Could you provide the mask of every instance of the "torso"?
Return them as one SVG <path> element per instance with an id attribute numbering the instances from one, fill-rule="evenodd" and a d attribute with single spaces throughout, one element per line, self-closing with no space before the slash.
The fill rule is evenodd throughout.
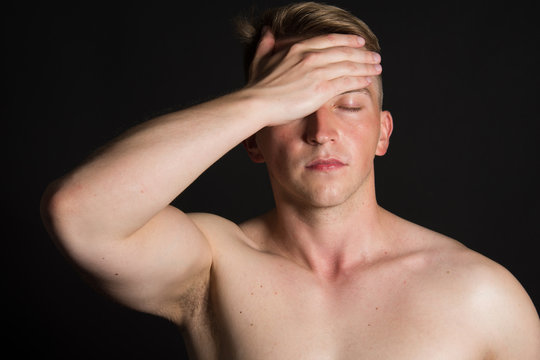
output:
<path id="1" fill-rule="evenodd" d="M 390 253 L 374 262 L 360 265 L 334 279 L 321 279 L 305 268 L 283 257 L 257 249 L 239 228 L 233 241 L 227 231 L 215 234 L 214 259 L 209 280 L 199 293 L 201 306 L 195 309 L 185 323 L 188 343 L 195 358 L 202 359 L 399 359 L 485 359 L 486 354 L 481 333 L 475 325 L 473 295 L 463 299 L 462 294 L 470 293 L 467 271 L 479 255 L 443 236 L 409 223 L 403 222 L 410 235 L 426 238 L 432 245 L 395 255 Z"/>

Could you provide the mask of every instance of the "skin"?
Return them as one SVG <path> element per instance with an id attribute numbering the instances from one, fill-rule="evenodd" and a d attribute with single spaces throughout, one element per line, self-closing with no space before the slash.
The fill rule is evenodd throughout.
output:
<path id="1" fill-rule="evenodd" d="M 252 80 L 246 88 L 192 108 L 159 117 L 130 130 L 98 154 L 50 186 L 43 199 L 42 214 L 49 231 L 62 250 L 102 291 L 126 306 L 170 319 L 181 328 L 193 359 L 537 359 L 540 355 L 540 321 L 532 302 L 516 279 L 504 268 L 454 240 L 399 218 L 378 206 L 375 196 L 373 158 L 387 151 L 393 121 L 390 113 L 379 108 L 375 81 L 381 57 L 363 49 L 363 40 L 355 36 L 333 34 L 279 45 L 268 31 L 260 42 L 251 71 Z M 186 214 L 168 204 L 223 154 L 242 141 L 253 161 L 267 163 L 276 204 L 275 210 L 239 225 L 209 213 Z"/>

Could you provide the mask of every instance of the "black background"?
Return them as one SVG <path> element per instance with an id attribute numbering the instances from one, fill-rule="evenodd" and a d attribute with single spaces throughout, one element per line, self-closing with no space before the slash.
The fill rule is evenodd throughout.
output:
<path id="1" fill-rule="evenodd" d="M 72 359 L 152 358 L 176 360 L 186 355 L 177 329 L 167 321 L 120 307 L 92 291 L 57 251 L 44 230 L 39 217 L 39 199 L 47 183 L 67 172 L 95 149 L 129 127 L 167 110 L 186 106 L 241 88 L 243 81 L 241 47 L 234 34 L 232 18 L 256 2 L 249 1 L 184 3 L 178 2 L 120 6 L 100 5 L 94 2 L 32 5 L 25 3 L 3 3 L 3 31 L 5 104 L 2 108 L 4 176 L 8 184 L 4 186 L 3 291 L 8 346 L 17 354 Z M 378 36 L 382 47 L 386 109 L 392 110 L 395 126 L 388 155 L 376 160 L 377 193 L 380 204 L 397 215 L 455 238 L 508 268 L 522 283 L 537 306 L 540 302 L 537 254 L 539 205 L 538 84 L 538 5 L 522 2 L 438 2 L 334 1 L 366 21 Z M 174 202 L 184 210 L 213 212 L 238 222 L 270 208 L 273 202 L 263 165 L 252 164 L 239 146 L 214 165 Z M 258 1 L 258 8 L 284 4 L 280 1 Z"/>

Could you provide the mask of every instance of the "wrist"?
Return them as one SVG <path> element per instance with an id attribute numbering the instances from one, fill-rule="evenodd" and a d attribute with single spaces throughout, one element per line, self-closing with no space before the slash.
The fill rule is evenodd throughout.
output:
<path id="1" fill-rule="evenodd" d="M 241 108 L 250 113 L 250 117 L 259 127 L 259 129 L 269 126 L 274 126 L 283 123 L 287 114 L 282 111 L 283 107 L 279 100 L 280 97 L 273 96 L 268 93 L 268 89 L 253 87 L 246 87 L 235 93 L 243 104 Z"/>
<path id="2" fill-rule="evenodd" d="M 276 106 L 271 104 L 271 103 L 264 95 L 264 90 L 251 87 L 247 87 L 227 95 L 235 104 L 234 107 L 234 114 L 244 119 L 249 119 L 249 123 L 253 126 L 255 132 L 267 126 L 272 126 L 275 122 L 275 114 Z"/>

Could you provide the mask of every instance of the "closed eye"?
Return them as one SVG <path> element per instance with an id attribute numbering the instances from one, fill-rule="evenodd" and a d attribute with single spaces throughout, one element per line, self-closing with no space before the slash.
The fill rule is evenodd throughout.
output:
<path id="1" fill-rule="evenodd" d="M 351 112 L 358 112 L 362 110 L 362 107 L 358 107 L 342 106 L 337 106 L 338 109 Z"/>

